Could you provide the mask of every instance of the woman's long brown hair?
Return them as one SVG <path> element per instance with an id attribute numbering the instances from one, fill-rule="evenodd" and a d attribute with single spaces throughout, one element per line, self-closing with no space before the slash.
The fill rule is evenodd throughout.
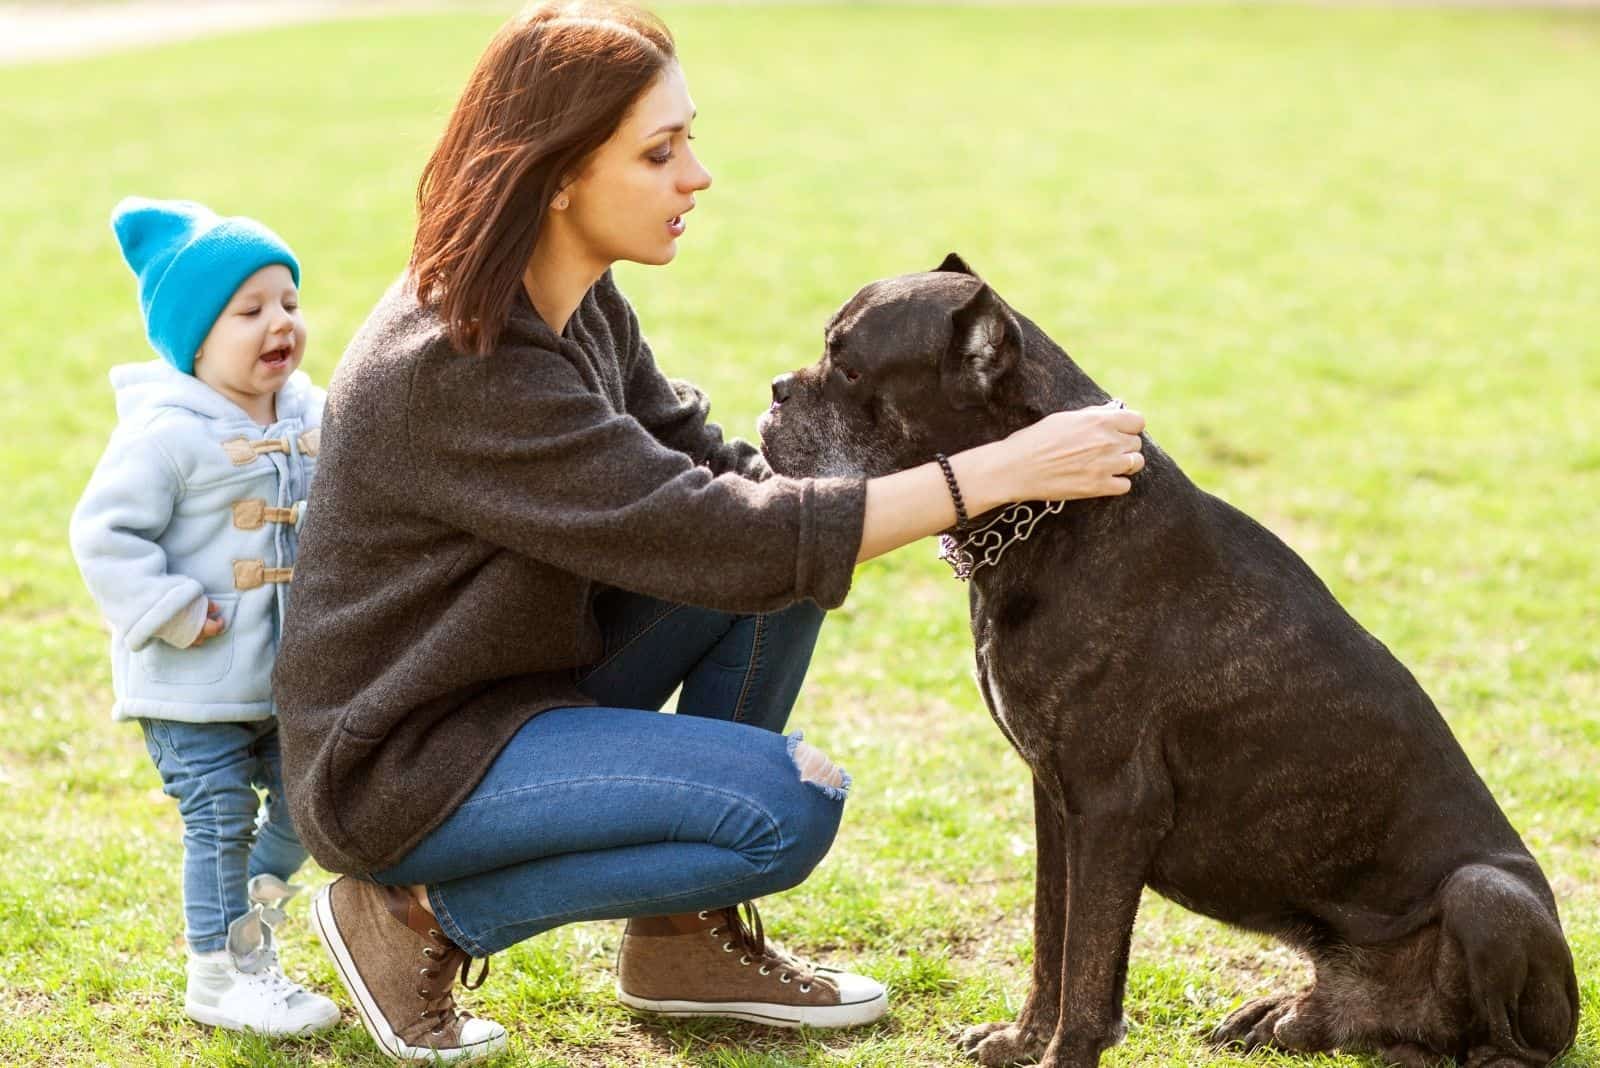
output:
<path id="1" fill-rule="evenodd" d="M 463 353 L 488 354 L 497 346 L 553 198 L 577 174 L 586 158 L 612 135 L 639 96 L 675 58 L 674 40 L 661 20 L 635 7 L 605 0 L 534 3 L 500 29 L 478 62 L 421 177 L 417 194 L 418 224 L 409 267 L 421 301 L 437 304 L 454 346 Z"/>

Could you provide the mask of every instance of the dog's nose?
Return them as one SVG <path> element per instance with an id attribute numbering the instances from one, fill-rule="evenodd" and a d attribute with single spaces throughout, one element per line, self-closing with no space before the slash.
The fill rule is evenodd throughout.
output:
<path id="1" fill-rule="evenodd" d="M 772 382 L 772 393 L 774 405 L 782 404 L 789 398 L 794 377 L 793 373 L 786 373 L 775 378 Z"/>

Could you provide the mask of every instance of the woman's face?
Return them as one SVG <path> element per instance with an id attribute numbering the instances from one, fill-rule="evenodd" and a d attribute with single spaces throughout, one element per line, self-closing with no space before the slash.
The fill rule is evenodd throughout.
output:
<path id="1" fill-rule="evenodd" d="M 712 178 L 690 149 L 690 129 L 695 113 L 680 66 L 674 62 L 643 92 L 611 138 L 591 155 L 582 173 L 562 191 L 569 203 L 563 214 L 583 252 L 605 266 L 620 259 L 651 265 L 664 265 L 675 257 L 677 240 L 685 230 L 685 215 L 695 206 L 694 193 L 710 186 Z"/>

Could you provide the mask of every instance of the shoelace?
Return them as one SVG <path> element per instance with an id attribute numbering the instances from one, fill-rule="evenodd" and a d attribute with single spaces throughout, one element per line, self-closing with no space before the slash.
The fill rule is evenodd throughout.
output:
<path id="1" fill-rule="evenodd" d="M 267 949 L 263 955 L 255 971 L 242 973 L 250 977 L 250 981 L 262 987 L 267 994 L 275 1000 L 286 1005 L 294 995 L 307 993 L 304 987 L 290 979 L 282 972 L 275 950 Z"/>
<path id="2" fill-rule="evenodd" d="M 753 901 L 745 901 L 734 907 L 720 910 L 727 925 L 726 931 L 732 936 L 722 947 L 729 953 L 736 944 L 745 951 L 740 958 L 741 965 L 749 965 L 760 961 L 759 973 L 765 977 L 776 967 L 780 972 L 779 981 L 785 983 L 799 979 L 801 992 L 809 992 L 817 976 L 814 966 L 765 941 L 764 928 L 759 912 Z M 719 925 L 710 928 L 710 934 L 716 936 L 725 929 Z M 701 912 L 701 918 L 709 918 L 709 913 Z"/>
<path id="3" fill-rule="evenodd" d="M 473 1018 L 471 1013 L 459 1009 L 454 1003 L 452 989 L 456 977 L 453 973 L 437 991 L 424 986 L 416 992 L 425 1004 L 418 1017 L 425 1021 L 432 1019 L 430 1034 L 441 1035 L 449 1024 Z M 437 963 L 435 967 L 421 969 L 420 974 L 431 982 L 443 977 L 443 966 L 453 953 L 460 955 L 459 979 L 465 989 L 474 990 L 481 986 L 489 974 L 489 958 L 482 958 L 482 968 L 475 983 L 469 977 L 472 958 L 453 944 L 437 929 L 429 930 L 429 936 L 442 947 L 437 954 L 432 946 L 425 946 L 422 951 L 424 956 Z"/>

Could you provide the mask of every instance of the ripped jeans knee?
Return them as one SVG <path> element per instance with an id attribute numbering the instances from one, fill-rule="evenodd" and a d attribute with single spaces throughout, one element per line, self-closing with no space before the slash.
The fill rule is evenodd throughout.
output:
<path id="1" fill-rule="evenodd" d="M 820 750 L 803 740 L 803 736 L 799 731 L 788 737 L 788 752 L 797 769 L 801 781 L 815 786 L 831 799 L 843 801 L 848 794 L 851 784 L 851 776 L 834 763 Z"/>

